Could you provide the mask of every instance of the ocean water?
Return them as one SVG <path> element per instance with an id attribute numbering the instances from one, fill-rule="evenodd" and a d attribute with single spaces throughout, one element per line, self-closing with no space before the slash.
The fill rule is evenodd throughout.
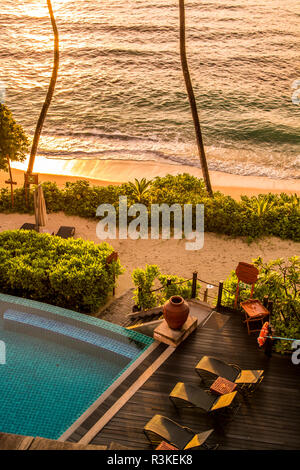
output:
<path id="1" fill-rule="evenodd" d="M 150 160 L 199 166 L 192 119 L 180 65 L 178 17 L 178 0 L 52 0 L 60 36 L 60 68 L 55 94 L 45 124 L 38 152 L 48 158 L 85 159 Z M 277 178 L 299 178 L 300 109 L 295 81 L 300 79 L 299 64 L 299 24 L 300 8 L 297 0 L 202 0 L 186 0 L 187 53 L 201 121 L 209 168 L 236 174 L 264 175 Z M 53 45 L 52 31 L 45 0 L 1 0 L 0 29 L 0 79 L 5 87 L 7 104 L 12 110 L 16 118 L 32 137 L 48 85 L 52 67 Z"/>

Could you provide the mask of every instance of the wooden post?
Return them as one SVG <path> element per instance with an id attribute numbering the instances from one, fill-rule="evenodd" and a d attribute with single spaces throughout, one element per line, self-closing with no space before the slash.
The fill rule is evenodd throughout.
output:
<path id="1" fill-rule="evenodd" d="M 273 341 L 272 339 L 268 337 L 266 340 L 265 344 L 264 353 L 267 357 L 271 358 L 272 357 L 272 353 Z M 272 329 L 269 322 L 268 331 L 268 336 L 271 336 L 272 334 Z"/>
<path id="2" fill-rule="evenodd" d="M 270 313 L 270 315 L 272 314 L 273 310 L 273 302 L 274 301 L 270 300 L 268 302 L 268 309 Z"/>
<path id="3" fill-rule="evenodd" d="M 263 299 L 263 306 L 266 308 L 268 308 L 268 297 L 266 294 Z"/>
<path id="4" fill-rule="evenodd" d="M 10 179 L 4 182 L 7 184 L 10 184 L 11 188 L 11 200 L 12 208 L 14 205 L 14 200 L 13 185 L 16 185 L 17 183 L 13 181 L 11 168 L 10 164 L 10 160 L 8 155 L 7 154 L 7 158 L 9 173 Z"/>
<path id="5" fill-rule="evenodd" d="M 194 299 L 196 298 L 197 284 L 197 272 L 193 272 L 192 287 L 192 289 L 191 298 Z"/>
<path id="6" fill-rule="evenodd" d="M 138 301 L 137 305 L 139 310 L 143 309 L 142 308 L 140 304 L 139 305 L 139 300 L 141 296 L 141 293 L 142 289 L 139 285 L 138 288 Z"/>
<path id="7" fill-rule="evenodd" d="M 118 253 L 116 252 L 112 252 L 106 259 L 106 266 L 107 266 L 113 263 L 113 262 L 118 260 Z M 113 297 L 115 294 L 115 272 L 114 265 L 112 265 L 113 269 L 113 281 L 114 285 L 113 290 Z"/>
<path id="8" fill-rule="evenodd" d="M 219 311 L 221 310 L 222 305 L 222 301 L 223 285 L 223 281 L 220 281 L 219 284 L 218 292 L 218 296 L 216 310 Z"/>
<path id="9" fill-rule="evenodd" d="M 206 287 L 203 298 L 203 301 L 207 303 L 208 295 L 208 288 Z"/>
<path id="10" fill-rule="evenodd" d="M 113 296 L 115 296 L 115 271 L 113 274 L 113 280 L 114 284 L 113 291 Z"/>
<path id="11" fill-rule="evenodd" d="M 268 302 L 267 308 L 269 312 L 269 316 L 268 321 L 269 319 L 269 323 L 271 323 L 271 318 L 273 311 L 273 302 L 274 301 L 270 300 Z"/>

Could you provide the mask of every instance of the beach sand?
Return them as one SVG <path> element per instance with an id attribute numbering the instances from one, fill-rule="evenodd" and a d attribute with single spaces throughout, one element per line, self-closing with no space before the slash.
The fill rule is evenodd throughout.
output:
<path id="1" fill-rule="evenodd" d="M 253 258 L 260 256 L 266 261 L 280 257 L 287 258 L 296 254 L 299 250 L 298 244 L 288 240 L 283 240 L 273 237 L 261 240 L 249 245 L 239 238 L 235 239 L 225 236 L 212 233 L 206 233 L 204 239 L 204 247 L 198 251 L 186 251 L 184 240 L 106 240 L 119 254 L 120 260 L 126 271 L 118 279 L 118 284 L 116 295 L 120 295 L 133 286 L 131 279 L 132 270 L 137 267 L 143 268 L 147 264 L 156 264 L 160 267 L 163 274 L 172 274 L 191 279 L 193 271 L 198 271 L 198 277 L 208 283 L 215 283 L 228 277 L 231 271 L 235 269 L 239 261 L 251 262 Z M 102 242 L 97 238 L 96 231 L 97 221 L 89 220 L 75 216 L 67 216 L 62 213 L 48 214 L 48 223 L 45 228 L 51 232 L 56 232 L 61 225 L 76 226 L 75 238 L 80 237 L 98 243 Z M 34 216 L 26 214 L 0 214 L 0 231 L 19 228 L 25 222 L 34 223 Z M 215 295 L 218 289 L 211 289 L 210 295 Z"/>
<path id="2" fill-rule="evenodd" d="M 131 276 L 132 270 L 137 267 L 143 267 L 147 264 L 158 264 L 163 274 L 172 274 L 191 279 L 193 271 L 198 271 L 198 277 L 209 283 L 216 283 L 227 278 L 237 265 L 239 261 L 251 262 L 253 258 L 260 256 L 266 261 L 280 257 L 287 258 L 296 254 L 299 250 L 298 244 L 288 240 L 283 240 L 272 237 L 255 242 L 249 245 L 239 238 L 235 239 L 225 236 L 212 233 L 205 233 L 204 246 L 200 251 L 186 251 L 184 240 L 107 240 L 119 254 L 121 263 L 126 269 L 125 273 L 119 277 L 116 295 L 120 296 L 128 289 L 133 287 Z M 153 162 L 95 161 L 88 160 L 72 161 L 57 161 L 50 160 L 34 169 L 39 172 L 40 181 L 55 181 L 59 186 L 63 186 L 66 181 L 76 181 L 81 178 L 98 185 L 119 184 L 124 181 L 145 177 L 149 179 L 158 176 L 188 172 L 196 176 L 201 176 L 201 171 L 195 168 L 176 165 L 163 165 Z M 261 193 L 273 192 L 277 193 L 284 192 L 290 193 L 299 192 L 298 182 L 294 180 L 276 180 L 260 177 L 249 177 L 211 172 L 212 183 L 214 190 L 218 189 L 238 199 L 241 194 L 253 195 Z M 48 214 L 48 223 L 45 229 L 52 233 L 57 231 L 61 225 L 74 226 L 76 230 L 75 238 L 79 237 L 99 243 L 96 233 L 97 221 L 90 220 L 73 216 L 67 216 L 63 213 Z M 19 229 L 24 222 L 34 222 L 34 216 L 26 214 L 0 214 L 0 232 L 9 229 Z M 20 188 L 23 183 L 23 173 L 20 169 L 13 169 L 13 177 Z M 0 187 L 4 187 L 7 174 L 0 170 Z M 208 292 L 214 297 L 218 291 L 215 287 Z M 47 172 L 40 174 L 43 167 Z"/>
<path id="3" fill-rule="evenodd" d="M 198 177 L 203 176 L 199 168 L 184 165 L 161 163 L 150 161 L 96 160 L 86 159 L 74 160 L 48 159 L 40 157 L 36 160 L 34 171 L 38 173 L 40 182 L 47 181 L 55 181 L 59 186 L 63 186 L 66 181 L 75 181 L 79 179 L 89 180 L 92 185 L 98 185 L 119 184 L 136 178 L 140 180 L 143 176 L 150 180 L 156 176 L 164 176 L 168 174 L 176 175 L 185 172 Z M 234 175 L 217 171 L 210 171 L 212 185 L 214 190 L 218 190 L 239 200 L 241 194 L 250 195 L 254 195 L 271 192 L 276 193 L 286 192 L 287 193 L 300 193 L 300 185 L 299 180 L 293 180 L 273 179 L 265 177 Z M 17 187 L 23 186 L 23 172 L 26 168 L 26 164 L 12 163 L 13 178 L 17 183 Z M 8 179 L 8 174 L 0 170 L 0 187 L 7 186 L 4 181 Z"/>

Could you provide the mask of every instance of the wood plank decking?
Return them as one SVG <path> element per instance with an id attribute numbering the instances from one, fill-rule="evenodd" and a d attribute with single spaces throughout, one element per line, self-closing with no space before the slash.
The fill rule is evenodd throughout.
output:
<path id="1" fill-rule="evenodd" d="M 258 348 L 255 334 L 249 336 L 239 314 L 230 314 L 229 318 L 224 315 L 224 327 L 218 329 L 222 322 L 208 321 L 207 325 L 198 329 L 190 335 L 134 395 L 90 443 L 98 445 L 108 445 L 112 441 L 132 449 L 147 449 L 151 448 L 143 432 L 143 427 L 152 416 L 157 413 L 162 414 L 199 432 L 209 426 L 215 426 L 211 441 L 220 443 L 220 449 L 253 449 L 264 450 L 281 449 L 291 450 L 300 448 L 300 366 L 293 365 L 290 357 L 275 355 L 270 359 Z M 237 364 L 246 369 L 265 369 L 265 377 L 259 388 L 249 401 L 241 400 L 241 405 L 233 420 L 224 426 L 219 426 L 219 422 L 194 410 L 185 409 L 178 411 L 167 397 L 177 381 L 181 381 L 199 384 L 199 378 L 193 369 L 202 355 L 212 355 Z M 78 442 L 95 422 L 89 418 L 69 440 Z M 103 411 L 99 409 L 98 420 Z"/>
<path id="2" fill-rule="evenodd" d="M 26 436 L 4 433 L 0 433 L 0 450 L 67 450 L 105 450 L 108 448 L 106 446 L 84 445 L 68 442 L 60 442 L 55 440 L 36 437 Z"/>

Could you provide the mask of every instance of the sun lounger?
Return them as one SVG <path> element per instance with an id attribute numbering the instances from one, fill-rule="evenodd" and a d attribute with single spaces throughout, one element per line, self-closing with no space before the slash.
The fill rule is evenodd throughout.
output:
<path id="1" fill-rule="evenodd" d="M 218 411 L 218 412 L 233 409 L 233 402 L 237 393 L 236 391 L 218 396 L 210 392 L 200 388 L 196 385 L 178 382 L 170 393 L 169 398 L 176 407 L 194 407 L 198 409 L 203 413 L 208 413 Z"/>
<path id="2" fill-rule="evenodd" d="M 35 230 L 36 225 L 31 223 L 24 223 L 20 228 L 20 230 Z"/>
<path id="3" fill-rule="evenodd" d="M 56 234 L 56 236 L 66 239 L 74 236 L 75 232 L 75 227 L 65 226 L 61 226 Z M 20 230 L 35 230 L 37 225 L 29 223 L 24 223 L 20 228 Z M 50 233 L 54 236 L 54 232 L 42 231 L 45 233 Z"/>
<path id="4" fill-rule="evenodd" d="M 153 446 L 157 447 L 162 441 L 166 441 L 181 450 L 194 449 L 209 449 L 216 448 L 216 446 L 212 447 L 207 446 L 206 441 L 213 431 L 213 428 L 200 433 L 196 433 L 188 427 L 182 426 L 174 421 L 162 415 L 156 414 L 152 418 L 144 427 L 144 432 L 147 437 Z"/>
<path id="5" fill-rule="evenodd" d="M 63 226 L 61 226 L 56 234 L 56 236 L 58 236 L 65 239 L 69 238 L 74 236 L 75 232 L 75 227 Z"/>
<path id="6" fill-rule="evenodd" d="M 219 359 L 209 356 L 203 356 L 195 367 L 196 371 L 204 382 L 210 384 L 214 382 L 217 377 L 222 377 L 232 382 L 236 383 L 241 391 L 253 391 L 260 384 L 263 379 L 264 370 L 243 370 L 237 365 L 227 363 Z"/>

